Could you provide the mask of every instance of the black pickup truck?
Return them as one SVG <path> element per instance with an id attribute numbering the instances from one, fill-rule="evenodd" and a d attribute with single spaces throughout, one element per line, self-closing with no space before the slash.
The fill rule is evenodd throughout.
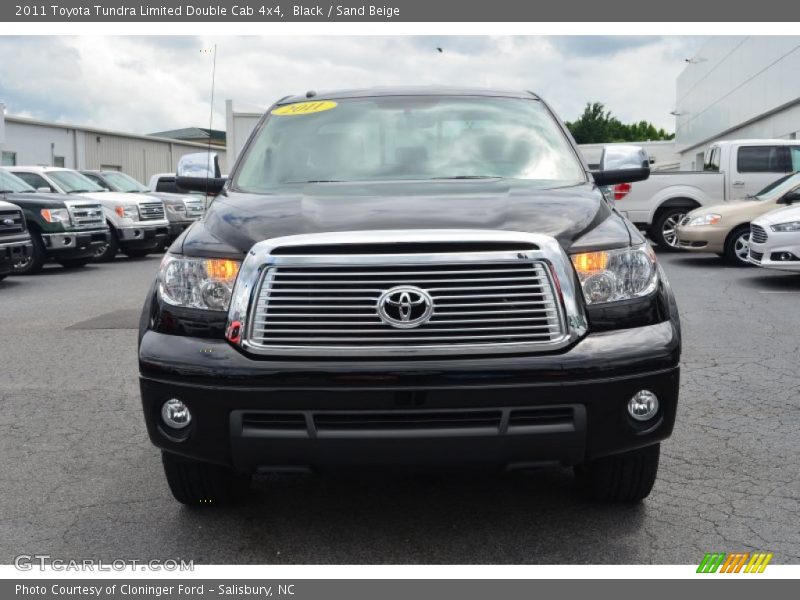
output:
<path id="1" fill-rule="evenodd" d="M 187 504 L 225 503 L 242 497 L 253 473 L 339 469 L 454 468 L 528 469 L 574 467 L 581 489 L 596 500 L 634 502 L 648 496 L 656 477 L 661 441 L 671 434 L 677 409 L 681 342 L 678 312 L 668 281 L 645 238 L 605 198 L 600 187 L 649 177 L 648 157 L 639 147 L 606 148 L 599 171 L 589 172 L 565 126 L 539 97 L 531 93 L 449 89 L 382 89 L 287 97 L 274 104 L 258 124 L 226 181 L 207 155 L 181 161 L 178 182 L 184 188 L 220 193 L 204 217 L 171 245 L 143 308 L 139 336 L 140 383 L 144 414 L 151 440 L 161 449 L 166 477 L 176 499 Z"/>
<path id="2" fill-rule="evenodd" d="M 48 260 L 58 261 L 62 266 L 71 268 L 83 266 L 92 260 L 97 249 L 106 244 L 109 236 L 109 229 L 104 217 L 101 205 L 94 201 L 76 196 L 53 193 L 39 193 L 22 179 L 0 168 L 0 197 L 17 205 L 22 209 L 30 231 L 31 251 L 16 258 L 14 262 L 14 273 L 22 275 L 37 273 Z"/>
<path id="3" fill-rule="evenodd" d="M 4 279 L 13 272 L 14 263 L 31 255 L 32 248 L 31 240 L 27 229 L 23 212 L 18 206 L 0 199 L 0 280 Z"/>

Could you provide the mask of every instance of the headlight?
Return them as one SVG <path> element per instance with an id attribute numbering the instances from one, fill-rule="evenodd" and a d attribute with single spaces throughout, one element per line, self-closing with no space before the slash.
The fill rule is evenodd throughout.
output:
<path id="1" fill-rule="evenodd" d="M 119 206 L 115 207 L 115 212 L 122 218 L 130 218 L 136 220 L 139 218 L 139 213 L 137 205 L 128 205 L 124 206 Z"/>
<path id="2" fill-rule="evenodd" d="M 61 223 L 66 225 L 70 223 L 70 217 L 68 209 L 41 209 L 41 215 L 48 223 Z"/>
<path id="3" fill-rule="evenodd" d="M 721 215 L 717 214 L 707 214 L 701 216 L 695 217 L 690 220 L 687 226 L 691 227 L 695 226 L 714 225 L 718 223 L 721 219 Z"/>
<path id="4" fill-rule="evenodd" d="M 186 209 L 185 205 L 181 204 L 167 204 L 166 207 L 170 212 L 177 213 L 183 213 L 187 210 Z"/>
<path id="5" fill-rule="evenodd" d="M 215 258 L 190 258 L 167 253 L 162 261 L 158 276 L 158 287 L 160 296 L 166 303 L 177 306 L 202 309 L 226 311 L 229 306 L 232 290 L 241 262 L 232 260 Z"/>
<path id="6" fill-rule="evenodd" d="M 794 221 L 772 225 L 771 228 L 774 232 L 796 232 L 800 231 L 800 221 Z"/>
<path id="7" fill-rule="evenodd" d="M 615 250 L 592 252 L 572 255 L 572 261 L 579 278 L 585 299 L 588 304 L 598 304 L 631 299 L 648 295 L 655 290 L 658 282 L 655 255 L 648 244 Z"/>

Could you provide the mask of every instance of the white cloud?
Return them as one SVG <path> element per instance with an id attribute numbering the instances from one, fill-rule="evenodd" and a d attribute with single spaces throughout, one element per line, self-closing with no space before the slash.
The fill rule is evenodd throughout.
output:
<path id="1" fill-rule="evenodd" d="M 648 120 L 671 131 L 675 120 L 668 113 L 674 108 L 675 80 L 699 42 L 698 38 L 674 37 L 468 37 L 237 37 L 210 39 L 187 37 L 0 37 L 0 99 L 7 101 L 10 113 L 140 133 L 208 124 L 212 58 L 199 50 L 218 44 L 214 128 L 224 128 L 224 100 L 231 97 L 237 107 L 265 107 L 284 95 L 316 90 L 389 85 L 447 85 L 528 89 L 541 94 L 565 120 L 576 119 L 587 102 L 601 101 L 623 121 Z"/>

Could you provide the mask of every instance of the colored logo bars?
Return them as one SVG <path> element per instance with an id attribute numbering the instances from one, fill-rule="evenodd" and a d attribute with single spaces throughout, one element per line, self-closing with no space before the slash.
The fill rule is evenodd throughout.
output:
<path id="1" fill-rule="evenodd" d="M 773 556 L 773 553 L 758 552 L 752 553 L 745 552 L 743 553 L 706 553 L 703 559 L 696 570 L 697 573 L 763 573 Z"/>

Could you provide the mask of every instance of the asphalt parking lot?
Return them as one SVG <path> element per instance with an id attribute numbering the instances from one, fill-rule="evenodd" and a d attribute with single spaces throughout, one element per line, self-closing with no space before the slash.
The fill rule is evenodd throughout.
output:
<path id="1" fill-rule="evenodd" d="M 800 444 L 800 275 L 726 267 L 716 257 L 660 254 L 681 307 L 685 342 L 681 402 L 674 436 L 663 445 L 660 477 L 650 498 L 636 507 L 589 505 L 578 498 L 568 471 L 490 476 L 412 476 L 359 479 L 288 475 L 257 480 L 251 501 L 235 509 L 186 509 L 172 499 L 162 474 L 158 452 L 149 444 L 140 412 L 136 359 L 136 327 L 140 307 L 160 257 L 89 266 L 75 273 L 51 266 L 38 276 L 0 281 L 0 563 L 10 563 L 17 554 L 45 553 L 61 559 L 193 559 L 199 563 L 698 563 L 706 551 L 762 550 L 774 553 L 773 563 L 800 562 Z"/>

